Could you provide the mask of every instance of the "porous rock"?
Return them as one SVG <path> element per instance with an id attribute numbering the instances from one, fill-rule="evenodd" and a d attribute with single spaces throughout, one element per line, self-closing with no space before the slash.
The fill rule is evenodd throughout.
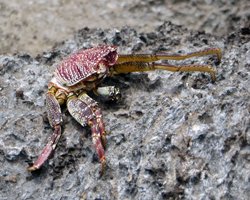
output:
<path id="1" fill-rule="evenodd" d="M 249 84 L 249 59 L 250 45 L 249 34 L 240 30 L 223 37 L 218 37 L 198 31 L 191 32 L 180 26 L 166 22 L 150 33 L 140 33 L 126 26 L 120 30 L 107 30 L 83 28 L 77 32 L 73 38 L 58 44 L 50 51 L 34 57 L 27 55 L 0 55 L 0 199 L 138 199 L 247 199 L 250 195 L 249 175 L 250 171 L 249 101 L 250 97 Z M 100 102 L 108 132 L 106 154 L 108 167 L 104 176 L 99 176 L 99 163 L 92 143 L 90 131 L 87 127 L 81 127 L 63 108 L 64 132 L 54 155 L 39 172 L 32 174 L 26 171 L 27 164 L 35 159 L 45 144 L 52 131 L 48 123 L 44 101 L 48 81 L 53 76 L 54 65 L 64 57 L 80 48 L 87 48 L 104 43 L 118 45 L 120 53 L 150 53 L 163 52 L 186 53 L 210 47 L 220 47 L 223 52 L 222 62 L 218 64 L 215 57 L 211 56 L 178 62 L 212 64 L 217 70 L 217 81 L 213 84 L 208 74 L 198 73 L 173 73 L 162 71 L 122 75 L 103 81 L 107 85 L 115 85 L 121 88 L 123 97 L 119 103 L 111 103 Z"/>

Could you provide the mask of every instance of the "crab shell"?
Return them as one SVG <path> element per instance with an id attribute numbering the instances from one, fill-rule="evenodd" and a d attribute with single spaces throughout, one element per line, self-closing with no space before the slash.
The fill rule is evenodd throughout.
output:
<path id="1" fill-rule="evenodd" d="M 105 77 L 109 72 L 109 67 L 113 66 L 116 62 L 118 58 L 117 47 L 115 46 L 104 45 L 96 47 L 89 49 L 84 49 L 77 52 L 64 59 L 57 67 L 54 74 L 57 81 L 61 86 L 68 87 L 73 86 L 80 82 L 85 81 L 91 81 L 91 78 L 95 77 L 99 75 L 101 77 Z"/>

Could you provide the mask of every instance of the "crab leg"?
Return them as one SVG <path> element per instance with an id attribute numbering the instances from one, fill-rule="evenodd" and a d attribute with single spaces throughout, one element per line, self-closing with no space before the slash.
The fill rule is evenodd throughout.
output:
<path id="1" fill-rule="evenodd" d="M 68 99 L 67 102 L 67 106 L 70 113 L 82 126 L 86 125 L 86 124 L 90 126 L 91 128 L 93 143 L 97 152 L 99 159 L 101 163 L 101 174 L 103 174 L 105 169 L 106 161 L 106 159 L 104 153 L 104 146 L 106 145 L 105 128 L 102 118 L 102 115 L 100 109 L 95 101 L 89 97 L 86 93 L 84 93 L 78 96 L 72 94 Z"/>
<path id="2" fill-rule="evenodd" d="M 82 101 L 87 103 L 89 106 L 90 104 L 90 106 L 94 113 L 97 120 L 98 125 L 100 129 L 101 138 L 103 147 L 105 148 L 106 146 L 107 141 L 106 139 L 106 135 L 105 126 L 103 121 L 101 109 L 99 107 L 96 101 L 95 101 L 91 98 L 85 93 L 82 93 L 82 94 L 78 96 L 78 99 L 82 100 Z"/>
<path id="3" fill-rule="evenodd" d="M 42 151 L 38 158 L 33 164 L 32 166 L 28 167 L 28 171 L 34 171 L 38 169 L 43 165 L 46 160 L 48 160 L 56 146 L 61 135 L 61 126 L 62 118 L 61 111 L 59 103 L 54 95 L 53 90 L 52 91 L 48 90 L 50 91 L 46 94 L 46 104 L 49 122 L 50 124 L 54 129 L 54 131 L 47 144 Z"/>
<path id="4" fill-rule="evenodd" d="M 183 55 L 177 54 L 160 54 L 162 53 L 156 54 L 135 54 L 123 55 L 119 55 L 117 62 L 117 63 L 134 62 L 152 62 L 162 60 L 182 60 L 187 59 L 193 57 L 199 57 L 209 55 L 216 55 L 219 61 L 220 62 L 222 55 L 222 53 L 220 49 L 218 48 L 209 48 L 204 50 L 192 52 L 187 54 L 181 54 Z"/>
<path id="5" fill-rule="evenodd" d="M 133 62 L 127 62 L 119 64 L 113 66 L 113 70 L 112 75 L 116 74 L 132 72 L 147 71 L 152 71 L 157 69 L 170 71 L 173 72 L 196 72 L 194 71 L 202 72 L 206 72 L 210 73 L 212 80 L 215 81 L 216 79 L 215 75 L 216 71 L 217 70 L 213 69 L 210 65 L 179 65 L 179 66 L 167 64 L 163 64 L 154 62 L 153 63 Z"/>

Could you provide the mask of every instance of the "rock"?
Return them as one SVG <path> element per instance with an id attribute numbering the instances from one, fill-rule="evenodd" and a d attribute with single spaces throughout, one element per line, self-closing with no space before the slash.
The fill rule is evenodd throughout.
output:
<path id="1" fill-rule="evenodd" d="M 0 112 L 0 167 L 1 187 L 0 199 L 164 199 L 246 199 L 250 196 L 249 173 L 249 120 L 249 101 L 250 97 L 249 84 L 249 34 L 242 34 L 242 29 L 221 38 L 198 31 L 191 31 L 166 21 L 152 33 L 140 33 L 127 26 L 119 30 L 85 29 L 79 30 L 72 39 L 57 44 L 52 50 L 33 58 L 28 55 L 0 55 Z M 212 56 L 190 59 L 195 63 L 210 64 L 217 69 L 217 81 L 213 84 L 208 74 L 200 73 L 173 73 L 162 71 L 121 75 L 104 81 L 104 84 L 114 84 L 122 89 L 122 100 L 116 104 L 100 103 L 102 108 L 107 129 L 110 133 L 106 150 L 108 168 L 104 176 L 99 176 L 99 164 L 93 146 L 89 129 L 82 127 L 74 121 L 64 108 L 64 132 L 53 157 L 39 172 L 32 174 L 26 171 L 27 164 L 36 158 L 45 144 L 52 131 L 44 117 L 46 110 L 44 103 L 44 94 L 54 69 L 54 63 L 59 62 L 61 58 L 80 48 L 87 48 L 101 43 L 118 44 L 120 53 L 152 53 L 165 51 L 176 53 L 185 53 L 210 47 L 218 47 L 223 50 L 222 64 L 216 64 L 216 59 Z M 3 177 L 19 177 L 13 179 Z"/>

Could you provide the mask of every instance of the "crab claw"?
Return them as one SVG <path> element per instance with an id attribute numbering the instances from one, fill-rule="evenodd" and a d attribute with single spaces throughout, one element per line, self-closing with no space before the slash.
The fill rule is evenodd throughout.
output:
<path id="1" fill-rule="evenodd" d="M 98 87 L 95 92 L 96 94 L 101 96 L 104 100 L 109 101 L 114 101 L 116 102 L 120 100 L 121 98 L 121 93 L 119 89 L 120 88 L 118 88 L 114 86 L 106 86 L 102 87 Z"/>

